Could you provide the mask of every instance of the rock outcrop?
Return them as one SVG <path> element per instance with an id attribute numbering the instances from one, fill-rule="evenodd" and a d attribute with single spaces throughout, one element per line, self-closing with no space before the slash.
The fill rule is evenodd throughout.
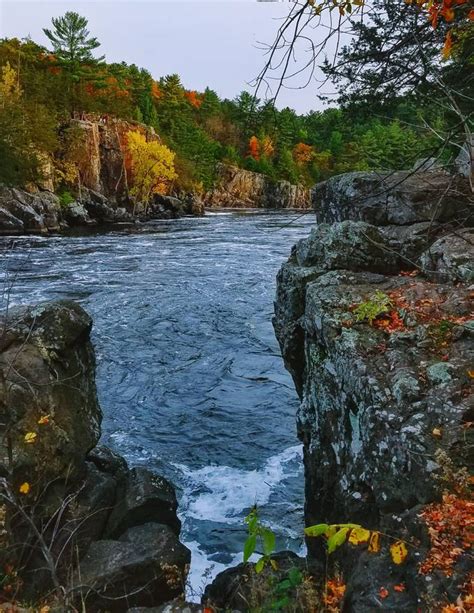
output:
<path id="1" fill-rule="evenodd" d="M 265 175 L 241 169 L 235 166 L 220 164 L 218 168 L 217 186 L 203 197 L 206 207 L 231 208 L 258 208 L 281 209 L 305 209 L 310 208 L 310 191 L 301 185 L 293 185 L 286 181 L 273 181 Z"/>
<path id="2" fill-rule="evenodd" d="M 4 518 L 6 530 L 0 532 L 0 568 L 15 568 L 14 581 L 17 599 L 37 599 L 52 591 L 63 600 L 64 610 L 71 610 L 78 603 L 88 611 L 123 611 L 132 606 L 156 606 L 182 595 L 191 554 L 179 541 L 180 525 L 174 488 L 165 479 L 144 469 L 129 469 L 124 459 L 98 445 L 102 415 L 96 393 L 94 352 L 90 341 L 91 319 L 79 305 L 68 301 L 58 301 L 27 308 L 13 309 L 0 323 L 0 515 Z"/>
<path id="3" fill-rule="evenodd" d="M 449 573 L 435 567 L 427 574 L 418 567 L 432 545 L 427 528 L 419 516 L 427 504 L 439 501 L 445 489 L 460 497 L 455 479 L 462 480 L 463 467 L 469 466 L 469 424 L 473 422 L 471 385 L 474 329 L 471 292 L 474 234 L 468 208 L 468 185 L 460 179 L 449 181 L 445 173 L 352 173 L 331 179 L 312 190 L 312 201 L 318 222 L 307 239 L 300 241 L 279 273 L 274 322 L 284 361 L 294 380 L 301 402 L 298 414 L 298 430 L 304 449 L 307 524 L 353 522 L 409 542 L 408 562 L 395 566 L 387 553 L 388 540 L 379 556 L 347 547 L 337 558 L 348 582 L 344 610 L 362 613 L 380 609 L 396 611 L 438 610 L 439 603 L 456 602 L 466 578 L 467 556 L 461 542 Z M 356 320 L 354 309 L 359 305 L 376 300 L 376 290 L 389 300 L 389 308 L 370 325 L 367 320 Z M 309 558 L 323 560 L 325 553 L 321 539 L 308 539 Z"/>

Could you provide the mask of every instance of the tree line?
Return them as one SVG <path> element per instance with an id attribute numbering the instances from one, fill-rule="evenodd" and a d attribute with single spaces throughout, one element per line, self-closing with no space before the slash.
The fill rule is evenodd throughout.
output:
<path id="1" fill-rule="evenodd" d="M 232 100 L 222 99 L 209 87 L 202 92 L 186 89 L 177 74 L 156 78 L 145 69 L 125 63 L 107 63 L 104 58 L 94 55 L 100 44 L 88 31 L 86 19 L 72 11 L 52 20 L 52 28 L 44 30 L 50 42 L 49 49 L 29 39 L 4 39 L 0 41 L 0 152 L 3 162 L 0 168 L 0 182 L 18 186 L 41 178 L 45 155 L 61 161 L 65 148 L 70 147 L 63 128 L 76 113 L 94 113 L 113 116 L 153 127 L 174 156 L 176 183 L 180 189 L 200 191 L 211 189 L 216 179 L 216 167 L 220 161 L 265 174 L 275 180 L 283 179 L 308 186 L 339 173 L 355 170 L 381 170 L 410 168 L 417 158 L 429 156 L 437 146 L 436 132 L 448 131 L 452 119 L 443 107 L 430 104 L 428 92 L 423 99 L 411 92 L 391 93 L 389 100 L 371 100 L 366 91 L 352 90 L 350 98 L 340 95 L 339 106 L 302 115 L 289 108 L 277 109 L 272 101 L 259 100 L 244 90 Z M 344 48 L 346 66 L 352 66 L 356 49 Z M 70 179 L 64 171 L 62 180 L 66 186 Z M 351 78 L 351 74 L 339 74 L 335 78 Z M 440 59 L 432 56 L 429 61 L 439 63 Z"/>

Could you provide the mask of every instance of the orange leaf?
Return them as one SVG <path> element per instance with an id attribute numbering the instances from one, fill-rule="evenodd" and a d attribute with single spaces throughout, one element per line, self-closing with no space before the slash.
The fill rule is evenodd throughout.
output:
<path id="1" fill-rule="evenodd" d="M 401 583 L 394 586 L 394 590 L 397 592 L 404 592 L 406 588 L 405 584 Z"/>
<path id="2" fill-rule="evenodd" d="M 389 594 L 388 590 L 384 587 L 381 587 L 379 591 L 379 594 L 380 598 L 385 599 Z"/>
<path id="3" fill-rule="evenodd" d="M 378 532 L 372 532 L 371 536 L 369 541 L 368 552 L 373 553 L 377 553 L 379 552 L 381 547 L 380 542 L 380 533 Z"/>

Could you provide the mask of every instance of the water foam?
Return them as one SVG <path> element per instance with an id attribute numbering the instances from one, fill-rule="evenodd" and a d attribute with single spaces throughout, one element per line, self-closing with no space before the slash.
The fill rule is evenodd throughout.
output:
<path id="1" fill-rule="evenodd" d="M 267 503 L 272 493 L 282 480 L 290 477 L 297 476 L 301 468 L 302 446 L 298 445 L 287 448 L 279 454 L 269 458 L 261 469 L 247 470 L 226 466 L 210 465 L 194 471 L 183 465 L 174 465 L 183 475 L 182 481 L 184 488 L 182 504 L 183 508 L 182 512 L 184 517 L 221 523 L 234 523 L 242 521 L 241 513 L 255 504 L 261 506 Z"/>

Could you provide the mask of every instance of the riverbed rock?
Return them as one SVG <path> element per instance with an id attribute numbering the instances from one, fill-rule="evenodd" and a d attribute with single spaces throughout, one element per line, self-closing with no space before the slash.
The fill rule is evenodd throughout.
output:
<path id="1" fill-rule="evenodd" d="M 232 165 L 221 164 L 217 165 L 217 183 L 215 188 L 205 194 L 204 201 L 206 207 L 231 208 L 305 209 L 310 208 L 310 197 L 309 190 L 301 185 L 293 185 L 286 181 L 273 181 L 265 175 L 242 169 Z"/>
<path id="2" fill-rule="evenodd" d="M 152 606 L 168 601 L 183 593 L 188 566 L 190 562 L 190 551 L 180 543 L 173 531 L 167 526 L 149 523 L 128 530 L 119 540 L 103 540 L 93 543 L 82 560 L 77 574 L 72 583 L 74 592 L 78 594 L 79 601 L 84 601 L 88 612 L 97 612 L 105 610 L 121 612 L 130 607 L 143 607 Z"/>
<path id="3" fill-rule="evenodd" d="M 346 546 L 329 558 L 341 564 L 348 586 L 344 610 L 363 613 L 375 610 L 415 611 L 432 603 L 454 602 L 465 579 L 466 554 L 462 548 L 450 579 L 437 572 L 428 576 L 418 573 L 418 565 L 431 545 L 426 526 L 417 516 L 430 503 L 440 500 L 443 489 L 453 487 L 438 453 L 442 449 L 455 469 L 471 466 L 469 454 L 471 431 L 464 426 L 472 419 L 472 389 L 469 372 L 473 357 L 473 329 L 469 264 L 474 256 L 470 230 L 452 231 L 457 220 L 465 219 L 467 183 L 459 183 L 457 193 L 446 193 L 446 175 L 419 172 L 412 176 L 394 173 L 381 178 L 379 173 L 352 173 L 331 179 L 313 190 L 313 202 L 320 225 L 295 247 L 278 275 L 274 325 L 285 363 L 293 378 L 301 401 L 297 416 L 298 432 L 304 446 L 306 495 L 305 516 L 307 524 L 355 522 L 412 543 L 407 562 L 397 567 L 391 562 L 386 543 L 378 557 Z M 389 310 L 399 318 L 392 330 L 389 318 L 374 325 L 355 319 L 354 308 L 373 299 L 377 290 L 393 301 Z M 314 538 L 307 541 L 310 559 L 325 560 L 323 540 Z M 404 589 L 381 601 L 379 588 L 402 584 Z"/>
<path id="4" fill-rule="evenodd" d="M 60 229 L 61 209 L 58 198 L 53 194 L 47 191 L 31 193 L 19 189 L 0 186 L 0 234 L 15 234 L 54 231 Z"/>

